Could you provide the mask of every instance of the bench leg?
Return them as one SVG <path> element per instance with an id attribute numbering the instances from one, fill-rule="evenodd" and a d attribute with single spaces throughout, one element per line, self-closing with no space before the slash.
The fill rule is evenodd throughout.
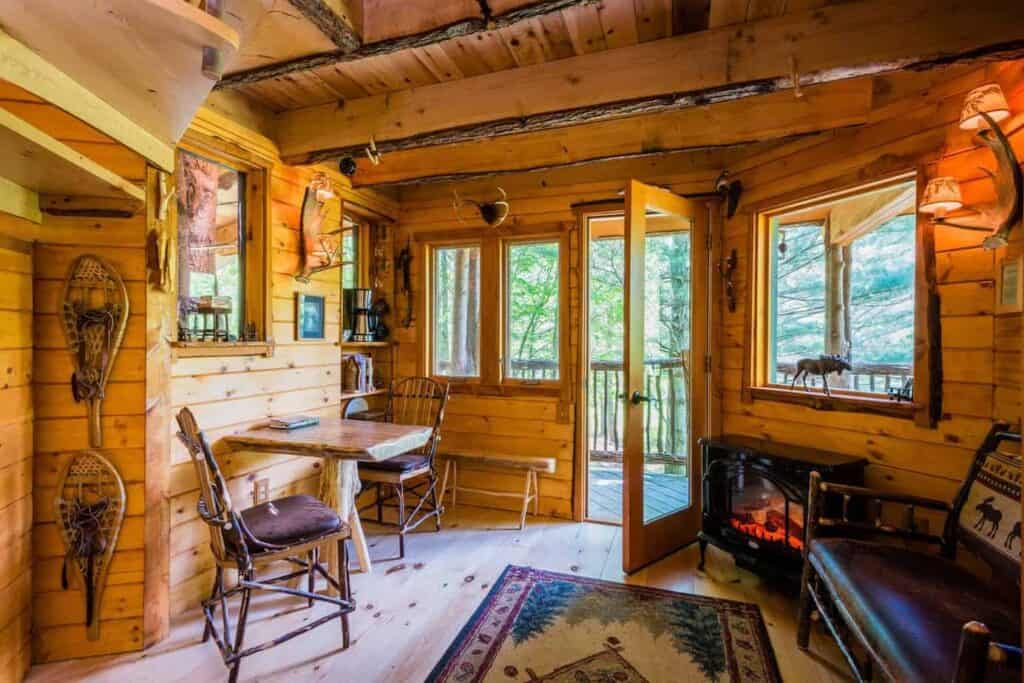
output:
<path id="1" fill-rule="evenodd" d="M 534 500 L 534 515 L 538 517 L 540 513 L 539 500 L 539 485 L 537 472 L 534 470 L 530 470 L 533 482 Z"/>
<path id="2" fill-rule="evenodd" d="M 519 529 L 522 530 L 525 528 L 526 518 L 531 500 L 532 478 L 529 469 L 526 473 L 525 482 L 525 488 L 522 501 L 522 508 Z"/>

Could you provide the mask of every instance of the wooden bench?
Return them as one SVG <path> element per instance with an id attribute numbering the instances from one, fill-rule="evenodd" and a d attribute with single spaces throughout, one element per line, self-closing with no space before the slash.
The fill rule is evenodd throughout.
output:
<path id="1" fill-rule="evenodd" d="M 441 492 L 442 501 L 448 489 L 449 472 L 452 478 L 451 495 L 451 504 L 454 509 L 456 502 L 457 491 L 503 497 L 519 498 L 522 502 L 519 529 L 524 529 L 530 502 L 534 502 L 534 515 L 539 514 L 539 492 L 537 476 L 538 472 L 551 474 L 555 472 L 557 461 L 552 457 L 519 457 L 500 455 L 476 455 L 449 453 L 438 456 L 446 460 Z M 460 462 L 467 465 L 478 465 L 525 472 L 525 485 L 523 493 L 519 493 L 467 487 L 458 485 L 458 466 Z"/>

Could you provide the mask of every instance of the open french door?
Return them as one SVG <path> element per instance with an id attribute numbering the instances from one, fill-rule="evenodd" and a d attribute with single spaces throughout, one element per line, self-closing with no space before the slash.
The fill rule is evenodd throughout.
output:
<path id="1" fill-rule="evenodd" d="M 630 180 L 625 193 L 625 261 L 624 362 L 625 392 L 620 395 L 624 417 L 623 474 L 623 568 L 628 574 L 696 540 L 701 520 L 701 465 L 697 441 L 706 431 L 709 420 L 708 381 L 706 357 L 708 345 L 708 206 L 681 197 L 663 189 Z"/>

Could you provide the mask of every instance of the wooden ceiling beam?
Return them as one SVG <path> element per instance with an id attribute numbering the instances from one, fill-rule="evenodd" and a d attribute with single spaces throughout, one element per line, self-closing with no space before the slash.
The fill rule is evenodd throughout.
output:
<path id="1" fill-rule="evenodd" d="M 801 87 L 904 69 L 927 69 L 959 61 L 1024 56 L 1024 27 L 1014 9 L 1001 0 L 979 0 L 973 3 L 927 0 L 867 0 L 821 8 L 552 62 L 349 101 L 284 112 L 278 118 L 278 140 L 283 158 L 289 163 L 306 164 L 361 153 L 372 135 L 380 151 L 387 152 L 457 143 L 642 114 L 661 113 L 792 89 L 795 76 Z"/>
<path id="2" fill-rule="evenodd" d="M 358 6 L 362 0 L 289 0 L 290 3 L 326 37 L 338 47 L 340 52 L 349 54 L 363 46 L 358 26 L 360 13 Z"/>
<path id="3" fill-rule="evenodd" d="M 214 87 L 219 90 L 230 89 L 321 67 L 367 59 L 406 50 L 425 47 L 449 40 L 498 30 L 529 19 L 541 17 L 580 5 L 595 4 L 601 0 L 540 0 L 531 4 L 511 9 L 503 13 L 462 19 L 453 23 L 414 34 L 364 44 L 353 50 L 340 49 L 336 51 L 307 56 L 226 75 Z M 323 0 L 290 0 L 297 8 L 300 4 L 321 2 Z"/>
<path id="4" fill-rule="evenodd" d="M 785 139 L 865 123 L 871 112 L 873 79 L 864 78 L 810 87 L 799 100 L 786 91 L 747 100 L 694 108 L 682 112 L 613 120 L 534 133 L 509 136 L 490 141 L 475 142 L 391 153 L 377 167 L 363 160 L 353 182 L 360 186 L 372 186 L 454 182 L 478 178 L 573 167 L 602 161 L 643 158 L 671 152 L 690 151 L 747 144 L 760 141 Z"/>

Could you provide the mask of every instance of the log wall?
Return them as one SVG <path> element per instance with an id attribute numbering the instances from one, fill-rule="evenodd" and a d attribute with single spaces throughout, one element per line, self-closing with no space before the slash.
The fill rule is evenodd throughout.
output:
<path id="1" fill-rule="evenodd" d="M 971 136 L 957 127 L 961 105 L 968 90 L 991 80 L 999 81 L 1018 114 L 1007 125 L 1019 157 L 1024 147 L 1021 112 L 1024 107 L 1024 64 L 1017 62 L 938 74 L 922 89 L 909 74 L 893 77 L 885 89 L 876 88 L 872 119 L 868 125 L 796 143 L 780 151 L 746 160 L 735 170 L 745 189 L 739 212 L 726 226 L 721 253 L 736 248 L 740 256 L 736 274 L 737 308 L 732 314 L 720 301 L 719 362 L 723 431 L 869 457 L 868 484 L 951 500 L 976 449 L 995 418 L 1016 422 L 1020 419 L 1020 314 L 994 315 L 996 267 L 998 260 L 1020 252 L 1020 228 L 1015 230 L 1015 245 L 996 252 L 981 249 L 981 233 L 938 227 L 935 232 L 935 256 L 941 315 L 943 381 L 943 418 L 935 429 L 918 428 L 912 420 L 850 413 L 817 411 L 807 407 L 761 400 L 745 403 L 741 398 L 743 358 L 749 343 L 744 322 L 749 299 L 749 242 L 754 206 L 796 193 L 848 186 L 921 165 L 927 177 L 950 174 L 961 181 L 966 205 L 995 200 L 994 188 L 978 166 L 996 167 L 990 151 L 974 147 Z"/>
<path id="2" fill-rule="evenodd" d="M 211 443 L 226 434 L 242 431 L 272 415 L 293 414 L 336 415 L 341 404 L 340 351 L 335 342 L 340 338 L 340 271 L 336 269 L 314 275 L 308 285 L 297 282 L 293 276 L 300 271 L 299 238 L 301 203 L 312 171 L 282 165 L 276 158 L 276 151 L 270 140 L 207 109 L 200 113 L 192 129 L 216 128 L 219 142 L 227 149 L 259 154 L 271 163 L 270 194 L 272 317 L 270 328 L 276 346 L 272 357 L 179 358 L 171 364 L 170 401 L 174 413 L 185 405 L 191 408 Z M 170 606 L 172 617 L 198 605 L 208 594 L 213 580 L 213 560 L 208 547 L 210 534 L 195 510 L 199 495 L 195 473 L 186 451 L 172 433 L 170 439 Z M 220 459 L 235 503 L 243 507 L 251 504 L 255 481 L 269 478 L 270 497 L 317 492 L 320 463 L 315 459 L 281 455 L 253 455 L 242 458 L 224 457 Z M 327 300 L 326 340 L 298 342 L 295 338 L 295 292 L 325 296 Z M 372 193 L 342 191 L 344 199 L 385 215 L 395 212 L 393 203 Z M 334 177 L 336 184 L 348 184 L 339 176 Z"/>
<path id="3" fill-rule="evenodd" d="M 0 348 L 0 365 L 3 369 L 3 379 L 0 385 L 0 519 L 4 519 L 0 533 L 0 593 L 4 598 L 0 603 L 0 680 L 4 683 L 20 681 L 30 664 L 30 636 L 32 593 L 32 569 L 31 565 L 33 498 L 32 462 L 33 412 L 32 389 L 32 256 L 29 242 L 0 237 Z M 0 229 L 20 219 L 3 217 L 0 221 Z"/>

